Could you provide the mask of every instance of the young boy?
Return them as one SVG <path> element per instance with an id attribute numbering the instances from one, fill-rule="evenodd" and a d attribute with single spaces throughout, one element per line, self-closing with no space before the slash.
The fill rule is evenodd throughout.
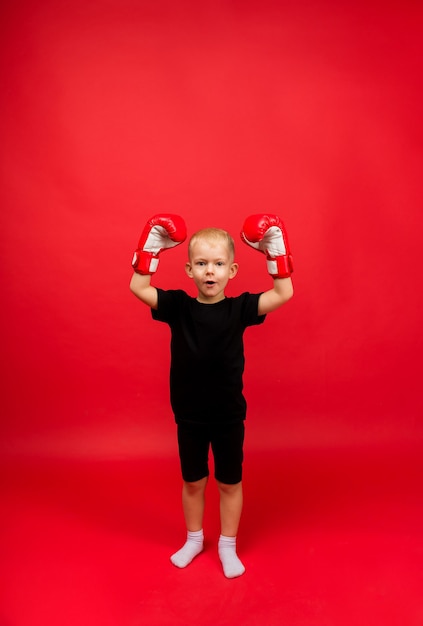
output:
<path id="1" fill-rule="evenodd" d="M 244 293 L 236 298 L 225 297 L 225 289 L 229 281 L 237 275 L 238 265 L 234 260 L 234 243 L 230 234 L 221 229 L 207 228 L 199 231 L 190 238 L 186 273 L 195 283 L 197 295 L 194 299 L 181 290 L 162 290 L 151 285 L 151 276 L 157 269 L 160 252 L 183 242 L 187 236 L 184 220 L 175 214 L 155 215 L 149 220 L 141 236 L 133 261 L 134 274 L 129 287 L 135 295 L 152 309 L 153 319 L 167 323 L 171 330 L 171 355 L 170 388 L 171 403 L 177 425 L 178 443 L 183 482 L 182 501 L 188 539 L 181 549 L 171 556 L 172 563 L 179 568 L 186 567 L 203 549 L 203 518 L 206 486 L 208 479 L 208 452 L 211 445 L 214 458 L 215 474 L 220 496 L 221 535 L 219 540 L 218 551 L 225 576 L 231 579 L 243 575 L 245 568 L 236 553 L 236 541 L 243 503 L 242 474 L 244 427 L 246 404 L 242 391 L 244 364 L 243 333 L 248 326 L 262 324 L 266 315 L 292 298 L 292 259 L 283 222 L 275 215 L 251 215 L 245 222 L 241 236 L 244 242 L 266 254 L 269 273 L 273 278 L 273 288 L 259 294 Z"/>

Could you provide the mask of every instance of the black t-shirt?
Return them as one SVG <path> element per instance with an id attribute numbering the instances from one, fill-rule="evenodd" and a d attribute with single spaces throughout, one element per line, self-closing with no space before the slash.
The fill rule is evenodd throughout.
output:
<path id="1" fill-rule="evenodd" d="M 237 297 L 228 297 L 214 304 L 202 304 L 181 290 L 158 290 L 158 309 L 152 311 L 153 319 L 167 323 L 171 330 L 170 398 L 176 422 L 217 423 L 244 420 L 246 413 L 246 402 L 242 392 L 243 388 L 244 355 L 243 334 L 248 326 L 261 324 L 266 316 L 258 316 L 258 301 L 260 294 L 244 293 Z"/>

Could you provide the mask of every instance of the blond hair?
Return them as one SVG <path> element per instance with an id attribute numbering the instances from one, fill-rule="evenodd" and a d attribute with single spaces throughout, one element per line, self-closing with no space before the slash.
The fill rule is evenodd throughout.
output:
<path id="1" fill-rule="evenodd" d="M 199 240 L 214 241 L 214 242 L 219 241 L 223 242 L 227 246 L 229 251 L 230 257 L 233 260 L 235 256 L 235 246 L 234 241 L 232 237 L 228 232 L 224 230 L 219 228 L 209 227 L 200 230 L 193 234 L 189 241 L 188 248 L 188 252 L 190 259 L 193 245 Z"/>

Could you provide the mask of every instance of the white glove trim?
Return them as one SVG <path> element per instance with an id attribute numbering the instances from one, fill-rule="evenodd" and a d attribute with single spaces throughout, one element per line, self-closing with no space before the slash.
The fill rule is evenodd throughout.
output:
<path id="1" fill-rule="evenodd" d="M 165 227 L 157 225 L 152 227 L 150 232 L 143 247 L 144 251 L 157 255 L 163 250 L 177 246 L 181 242 L 174 241 L 170 238 L 168 232 Z"/>

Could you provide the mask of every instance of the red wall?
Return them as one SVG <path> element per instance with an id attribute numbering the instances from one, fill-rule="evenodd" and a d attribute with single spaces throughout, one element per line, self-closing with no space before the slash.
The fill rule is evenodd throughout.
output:
<path id="1" fill-rule="evenodd" d="M 1 12 L 1 126 L 2 192 L 1 231 L 3 444 L 8 452 L 103 455 L 148 454 L 174 445 L 167 387 L 168 328 L 156 322 L 128 290 L 132 253 L 146 218 L 159 211 L 183 214 L 190 231 L 211 224 L 229 229 L 236 238 L 247 214 L 270 211 L 284 217 L 295 259 L 295 298 L 284 308 L 270 315 L 264 326 L 246 332 L 247 367 L 245 378 L 252 446 L 314 445 L 414 441 L 422 436 L 422 294 L 422 6 L 415 2 L 340 4 L 336 2 L 175 2 L 132 0 L 53 2 L 3 2 Z M 264 258 L 239 242 L 236 256 L 241 268 L 229 294 L 269 287 Z M 164 254 L 156 282 L 157 286 L 193 288 L 184 274 L 185 247 Z"/>

